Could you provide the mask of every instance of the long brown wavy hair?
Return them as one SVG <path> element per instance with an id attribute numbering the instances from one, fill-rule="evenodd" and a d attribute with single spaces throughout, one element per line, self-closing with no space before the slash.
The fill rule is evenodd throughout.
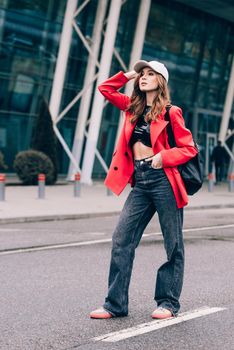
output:
<path id="1" fill-rule="evenodd" d="M 156 91 L 156 95 L 153 101 L 151 110 L 146 114 L 145 119 L 147 121 L 157 120 L 157 118 L 161 113 L 164 107 L 168 104 L 170 104 L 170 95 L 167 83 L 165 79 L 163 78 L 161 74 L 156 73 L 158 84 Z M 130 104 L 127 110 L 133 115 L 130 120 L 133 124 L 143 113 L 144 109 L 146 105 L 146 93 L 141 91 L 139 87 L 139 81 L 141 74 L 141 72 L 136 78 L 134 82 L 134 87 L 133 92 L 130 99 Z"/>

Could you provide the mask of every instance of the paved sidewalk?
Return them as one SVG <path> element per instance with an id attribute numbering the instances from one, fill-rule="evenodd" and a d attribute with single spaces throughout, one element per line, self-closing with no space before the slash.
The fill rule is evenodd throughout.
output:
<path id="1" fill-rule="evenodd" d="M 0 223 L 24 222 L 31 221 L 53 220 L 74 219 L 95 216 L 115 214 L 119 213 L 123 205 L 127 195 L 130 190 L 129 185 L 118 198 L 116 195 L 107 196 L 107 190 L 102 181 L 96 182 L 91 186 L 85 185 L 81 185 L 81 197 L 74 197 L 74 184 L 63 181 L 53 186 L 47 186 L 45 199 L 38 199 L 38 190 L 37 186 L 24 186 L 17 184 L 12 185 L 8 184 L 5 189 L 5 201 L 0 202 Z M 202 189 L 195 195 L 190 197 L 190 201 L 186 209 L 187 210 L 202 208 L 213 208 L 234 207 L 234 192 L 228 192 L 228 186 L 226 183 L 221 185 L 215 186 L 213 192 L 208 193 L 207 184 L 206 182 Z"/>

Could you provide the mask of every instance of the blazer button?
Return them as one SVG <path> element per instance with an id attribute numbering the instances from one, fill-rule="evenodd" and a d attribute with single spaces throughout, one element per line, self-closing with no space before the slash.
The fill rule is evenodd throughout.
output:
<path id="1" fill-rule="evenodd" d="M 123 153 L 126 155 L 124 156 L 128 156 L 128 153 L 127 152 Z"/>
<path id="2" fill-rule="evenodd" d="M 116 166 L 114 166 L 114 170 L 118 170 L 118 167 Z"/>

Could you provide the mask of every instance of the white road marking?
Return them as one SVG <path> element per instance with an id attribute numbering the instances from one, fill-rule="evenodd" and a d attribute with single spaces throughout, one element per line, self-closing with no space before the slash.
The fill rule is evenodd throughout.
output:
<path id="1" fill-rule="evenodd" d="M 49 245 L 33 247 L 23 248 L 8 249 L 0 251 L 0 255 L 6 255 L 13 254 L 30 252 L 57 249 L 73 247 L 85 246 L 98 244 L 109 243 L 113 240 L 110 238 L 105 238 L 107 239 L 102 239 L 86 241 L 78 242 L 65 243 Z M 214 229 L 221 229 L 230 228 L 234 227 L 234 224 L 229 224 L 227 225 L 207 226 L 198 228 L 194 228 L 184 229 L 183 232 L 187 232 L 204 231 Z M 143 235 L 143 239 L 144 238 L 157 235 L 161 235 L 161 232 L 154 232 L 152 233 L 146 233 Z"/>
<path id="2" fill-rule="evenodd" d="M 230 228 L 234 227 L 234 224 L 226 224 L 228 225 L 223 225 L 209 226 L 194 228 L 183 229 L 183 233 L 190 232 L 204 231 L 208 230 L 217 229 L 223 228 L 221 229 Z M 146 236 L 152 236 L 156 234 L 157 235 L 162 233 L 159 232 L 155 232 L 157 233 L 152 233 L 144 234 L 143 237 Z"/>
<path id="3" fill-rule="evenodd" d="M 97 240 L 78 242 L 67 243 L 61 244 L 57 244 L 45 246 L 35 247 L 27 248 L 11 249 L 13 250 L 0 251 L 0 255 L 5 255 L 19 253 L 32 252 L 36 251 L 49 250 L 61 248 L 73 247 L 90 245 L 103 243 L 107 243 L 111 242 L 111 239 L 99 239 L 101 240 Z"/>
<path id="4" fill-rule="evenodd" d="M 115 342 L 129 338 L 137 336 L 157 330 L 166 327 L 184 322 L 190 320 L 208 315 L 214 313 L 226 310 L 226 308 L 216 307 L 204 307 L 199 309 L 179 314 L 179 317 L 162 320 L 157 320 L 137 325 L 137 326 L 110 333 L 93 338 L 94 341 Z"/>
<path id="5" fill-rule="evenodd" d="M 0 232 L 14 232 L 23 231 L 23 229 L 13 228 L 0 228 Z"/>
<path id="6" fill-rule="evenodd" d="M 88 232 L 88 234 L 95 236 L 95 235 L 98 236 L 103 236 L 107 234 L 106 232 Z"/>
<path id="7" fill-rule="evenodd" d="M 207 226 L 199 228 L 193 228 L 183 229 L 183 232 L 188 232 L 203 231 L 214 229 L 226 228 L 230 228 L 234 227 L 234 224 L 228 224 L 226 225 L 221 225 L 211 226 Z"/>

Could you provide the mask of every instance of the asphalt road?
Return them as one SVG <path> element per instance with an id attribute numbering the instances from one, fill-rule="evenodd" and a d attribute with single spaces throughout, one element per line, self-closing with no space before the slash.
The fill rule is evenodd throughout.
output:
<path id="1" fill-rule="evenodd" d="M 2 225 L 0 229 L 0 268 L 1 278 L 0 301 L 1 308 L 0 319 L 0 349 L 6 350 L 73 349 L 92 350 L 101 349 L 181 350 L 185 349 L 192 350 L 199 349 L 210 350 L 223 349 L 234 350 L 234 253 L 234 209 L 229 209 L 187 211 L 185 218 L 185 233 L 186 263 L 184 287 L 181 298 L 181 314 L 192 315 L 194 310 L 206 307 L 210 310 L 215 307 L 222 308 L 220 311 L 189 320 L 178 317 L 180 323 L 171 325 L 139 335 L 115 342 L 93 339 L 96 337 L 134 327 L 146 323 L 152 324 L 151 313 L 156 306 L 153 299 L 156 269 L 166 259 L 157 219 L 153 219 L 146 231 L 146 235 L 137 250 L 130 290 L 130 311 L 128 317 L 105 320 L 90 320 L 89 311 L 102 305 L 106 292 L 111 243 L 110 238 L 118 217 L 107 217 L 84 220 L 22 224 Z M 43 250 L 34 250 L 41 246 Z M 28 247 L 32 250 L 23 250 Z"/>

